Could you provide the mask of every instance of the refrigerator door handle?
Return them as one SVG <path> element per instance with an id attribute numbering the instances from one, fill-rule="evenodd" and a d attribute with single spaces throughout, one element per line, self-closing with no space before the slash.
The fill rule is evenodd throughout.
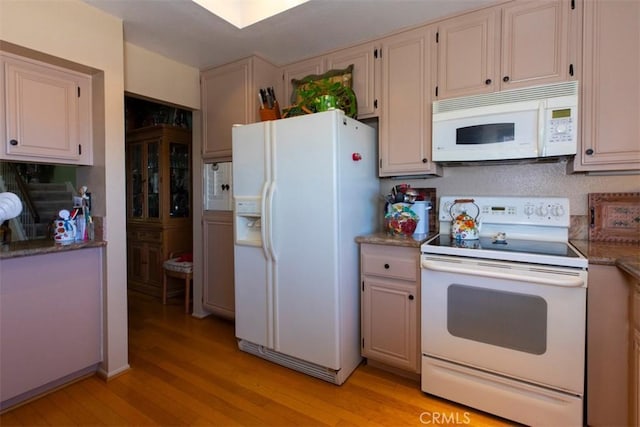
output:
<path id="1" fill-rule="evenodd" d="M 267 221 L 268 225 L 267 232 L 268 247 L 270 252 L 270 258 L 273 262 L 277 262 L 277 256 L 276 256 L 273 238 L 273 217 L 274 219 L 273 210 L 273 201 L 274 195 L 276 191 L 276 183 L 272 182 L 270 186 L 270 191 L 268 192 L 267 209 L 268 213 L 267 217 Z"/>
<path id="2" fill-rule="evenodd" d="M 268 236 L 269 218 L 266 210 L 267 206 L 267 198 L 269 194 L 270 184 L 268 181 L 265 181 L 262 188 L 261 195 L 261 232 L 262 248 L 264 255 L 267 260 L 270 260 L 270 252 L 268 246 Z"/>

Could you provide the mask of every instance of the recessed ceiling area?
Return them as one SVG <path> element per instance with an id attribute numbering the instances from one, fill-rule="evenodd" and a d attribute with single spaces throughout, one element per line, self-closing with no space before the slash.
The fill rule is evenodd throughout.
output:
<path id="1" fill-rule="evenodd" d="M 284 65 L 340 48 L 381 37 L 402 29 L 418 25 L 462 11 L 475 9 L 496 3 L 496 0 L 311 0 L 241 29 L 205 9 L 191 0 L 82 0 L 86 3 L 123 20 L 125 41 L 198 69 L 202 69 L 227 63 L 256 54 L 279 66 Z M 232 0 L 219 0 L 225 3 Z M 238 0 L 248 2 L 253 0 Z"/>
<path id="2" fill-rule="evenodd" d="M 278 14 L 301 4 L 309 0 L 192 0 L 210 12 L 224 19 L 238 28 L 243 28 Z"/>

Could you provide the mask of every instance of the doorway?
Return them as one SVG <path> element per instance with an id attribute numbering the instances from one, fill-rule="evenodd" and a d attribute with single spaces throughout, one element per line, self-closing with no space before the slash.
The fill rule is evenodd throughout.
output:
<path id="1" fill-rule="evenodd" d="M 125 124 L 127 248 L 127 289 L 154 297 L 158 302 L 162 302 L 163 286 L 163 263 L 172 256 L 180 254 L 186 256 L 193 253 L 192 232 L 193 228 L 192 113 L 188 110 L 126 94 L 125 99 Z M 184 304 L 185 285 L 169 277 L 167 289 L 168 304 Z"/>

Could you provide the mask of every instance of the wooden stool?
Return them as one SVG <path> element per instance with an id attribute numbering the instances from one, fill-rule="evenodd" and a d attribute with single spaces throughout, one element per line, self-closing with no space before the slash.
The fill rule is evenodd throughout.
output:
<path id="1" fill-rule="evenodd" d="M 190 286 L 193 276 L 193 263 L 188 261 L 179 261 L 180 257 L 175 257 L 175 253 L 171 253 L 168 260 L 163 262 L 163 268 L 164 272 L 163 277 L 162 302 L 166 305 L 167 293 L 167 278 L 170 277 L 182 279 L 185 281 L 185 313 L 189 313 L 190 291 Z"/>

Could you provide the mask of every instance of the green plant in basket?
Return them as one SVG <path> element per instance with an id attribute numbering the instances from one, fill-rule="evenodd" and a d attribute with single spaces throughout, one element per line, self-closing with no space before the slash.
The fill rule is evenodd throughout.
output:
<path id="1" fill-rule="evenodd" d="M 335 81 L 327 78 L 316 80 L 310 80 L 296 89 L 299 101 L 298 104 L 302 110 L 307 110 L 313 113 L 335 108 L 343 110 L 347 116 L 355 118 L 357 114 L 357 100 L 355 94 L 351 88 L 344 85 L 339 81 Z"/>

